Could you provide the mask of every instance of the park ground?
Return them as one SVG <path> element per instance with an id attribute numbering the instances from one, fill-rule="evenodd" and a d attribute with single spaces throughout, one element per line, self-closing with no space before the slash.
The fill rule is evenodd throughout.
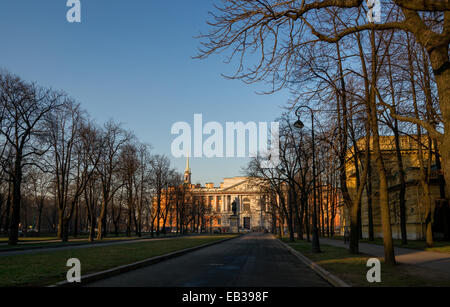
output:
<path id="1" fill-rule="evenodd" d="M 433 241 L 433 247 L 430 248 L 426 246 L 426 242 L 422 240 L 408 240 L 408 244 L 402 244 L 402 240 L 395 239 L 393 241 L 395 247 L 406 248 L 420 250 L 433 252 L 450 253 L 450 241 Z M 379 245 L 383 245 L 383 238 L 375 238 L 374 241 L 370 241 L 367 239 L 360 239 L 360 243 L 366 243 Z M 344 240 L 344 236 L 334 236 L 333 239 L 340 240 Z"/>
<path id="2" fill-rule="evenodd" d="M 302 286 L 330 286 L 308 267 L 279 244 L 273 235 L 252 233 L 233 240 L 192 252 L 182 256 L 95 282 L 91 286 L 178 286 L 182 287 L 201 286 L 254 287 L 279 286 L 297 287 Z M 109 238 L 100 244 L 86 244 L 86 238 L 79 238 L 63 246 L 51 236 L 43 238 L 23 238 L 19 245 L 23 250 L 9 250 L 4 241 L 0 248 L 0 286 L 47 286 L 65 280 L 68 268 L 66 264 L 69 258 L 79 258 L 82 265 L 82 275 L 98 272 L 180 250 L 235 237 L 235 235 L 199 235 L 195 236 L 150 239 L 145 237 L 133 242 L 131 237 Z M 311 243 L 303 239 L 292 242 L 285 238 L 280 238 L 286 243 L 350 285 L 360 287 L 382 286 L 387 287 L 450 286 L 450 259 L 450 242 L 439 242 L 431 249 L 426 248 L 423 241 L 410 241 L 406 250 L 400 241 L 396 241 L 396 253 L 407 252 L 417 258 L 428 255 L 438 257 L 440 261 L 423 261 L 418 265 L 402 263 L 404 255 L 398 255 L 399 264 L 393 267 L 384 264 L 381 255 L 374 255 L 382 261 L 382 283 L 369 283 L 366 278 L 368 259 L 374 257 L 373 253 L 351 254 L 340 238 L 329 239 L 321 238 L 321 253 L 315 254 L 311 252 Z M 360 246 L 362 252 L 382 249 L 382 240 L 377 240 L 369 245 L 367 241 L 362 241 Z M 82 243 L 76 247 L 69 244 Z M 445 266 L 445 270 L 439 270 L 440 266 Z M 34 249 L 38 245 L 42 249 Z"/>
<path id="3" fill-rule="evenodd" d="M 189 248 L 233 237 L 235 235 L 224 235 L 208 236 L 198 236 L 164 239 L 158 239 L 147 241 L 142 241 L 130 242 L 126 244 L 117 244 L 105 246 L 107 243 L 90 247 L 84 246 L 80 246 L 69 248 L 59 248 L 40 250 L 36 250 L 17 252 L 13 252 L 10 256 L 8 250 L 0 254 L 0 286 L 48 286 L 65 280 L 68 268 L 66 265 L 68 259 L 72 258 L 76 258 L 80 259 L 83 275 L 98 272 L 119 266 Z"/>
<path id="4" fill-rule="evenodd" d="M 366 276 L 367 272 L 370 268 L 366 266 L 368 259 L 375 258 L 373 254 L 368 254 L 362 253 L 355 255 L 350 253 L 347 247 L 342 246 L 342 238 L 328 239 L 322 238 L 321 253 L 312 253 L 311 248 L 311 243 L 304 240 L 298 240 L 291 242 L 286 238 L 282 238 L 281 240 L 344 281 L 352 286 L 361 287 L 443 287 L 450 287 L 450 275 L 443 270 L 439 270 L 439 266 L 445 266 L 446 270 L 450 265 L 450 242 L 437 242 L 434 248 L 426 248 L 425 242 L 421 241 L 410 241 L 407 247 L 410 250 L 409 257 L 423 257 L 423 252 L 430 252 L 430 255 L 440 255 L 440 263 L 416 260 L 421 265 L 414 265 L 401 262 L 405 256 L 398 254 L 399 263 L 395 266 L 385 265 L 383 257 L 377 257 L 381 262 L 381 283 L 368 283 Z M 374 248 L 377 252 L 382 251 L 382 238 L 370 243 L 366 240 L 361 241 L 371 251 L 370 247 Z M 401 245 L 401 242 L 396 240 L 396 255 L 400 251 L 406 251 L 405 246 Z M 435 266 L 431 268 L 428 266 Z"/>
<path id="5" fill-rule="evenodd" d="M 328 283 L 281 245 L 273 235 L 260 233 L 251 233 L 238 237 L 234 235 L 198 236 L 164 239 L 156 239 L 146 242 L 117 242 L 112 245 L 90 246 L 76 246 L 23 251 L 5 251 L 0 253 L 0 286 L 47 286 L 65 280 L 67 270 L 66 261 L 70 258 L 80 258 L 82 275 L 97 272 L 179 250 L 229 238 L 234 239 L 193 251 L 183 255 L 117 275 L 109 277 L 86 285 L 105 287 L 117 286 L 122 287 L 134 286 L 141 287 L 251 287 L 331 287 Z"/>

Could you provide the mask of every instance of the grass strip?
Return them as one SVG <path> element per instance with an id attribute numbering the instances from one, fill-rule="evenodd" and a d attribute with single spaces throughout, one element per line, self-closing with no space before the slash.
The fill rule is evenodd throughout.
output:
<path id="1" fill-rule="evenodd" d="M 368 259 L 375 257 L 363 254 L 352 255 L 346 248 L 337 247 L 321 244 L 321 253 L 316 254 L 311 252 L 311 243 L 304 241 L 291 242 L 287 239 L 280 239 L 328 271 L 337 276 L 349 284 L 355 287 L 403 287 L 450 286 L 450 281 L 446 275 L 416 266 L 401 264 L 394 266 L 385 265 L 383 258 L 379 259 L 381 262 L 381 283 L 368 283 L 366 275 L 370 268 L 366 266 Z"/>
<path id="2" fill-rule="evenodd" d="M 417 240 L 409 240 L 407 244 L 403 245 L 401 240 L 394 239 L 393 242 L 395 247 L 407 248 L 412 249 L 425 251 L 445 253 L 450 253 L 450 241 L 435 241 L 433 244 L 434 246 L 430 248 L 427 247 L 425 241 Z M 363 243 L 374 244 L 379 245 L 383 245 L 383 238 L 377 238 L 373 241 L 369 241 L 368 239 L 361 239 L 360 242 Z M 343 236 L 335 236 L 330 239 L 344 240 Z"/>

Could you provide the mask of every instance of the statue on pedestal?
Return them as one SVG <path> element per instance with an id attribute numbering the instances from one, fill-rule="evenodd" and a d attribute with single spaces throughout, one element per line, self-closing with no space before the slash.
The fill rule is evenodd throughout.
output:
<path id="1" fill-rule="evenodd" d="M 230 232 L 233 233 L 239 233 L 239 218 L 237 215 L 237 205 L 236 201 L 233 201 L 232 204 L 232 209 L 233 215 L 230 216 Z"/>

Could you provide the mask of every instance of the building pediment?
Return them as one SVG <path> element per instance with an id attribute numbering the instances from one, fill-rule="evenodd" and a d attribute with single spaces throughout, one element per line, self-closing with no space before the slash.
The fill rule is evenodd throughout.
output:
<path id="1" fill-rule="evenodd" d="M 256 192 L 260 191 L 260 187 L 258 185 L 255 178 L 246 178 L 239 182 L 232 185 L 228 187 L 226 187 L 220 190 L 222 192 L 232 193 L 249 192 Z"/>

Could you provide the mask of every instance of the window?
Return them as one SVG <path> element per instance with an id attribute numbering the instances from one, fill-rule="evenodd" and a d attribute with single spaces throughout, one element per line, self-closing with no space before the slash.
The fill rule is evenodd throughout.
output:
<path id="1" fill-rule="evenodd" d="M 262 197 L 260 200 L 261 211 L 265 212 L 266 210 L 266 201 L 265 197 Z"/>
<path id="2" fill-rule="evenodd" d="M 250 199 L 246 198 L 244 198 L 243 201 L 243 211 L 246 212 L 250 212 Z"/>
<path id="3" fill-rule="evenodd" d="M 251 228 L 250 217 L 244 217 L 243 223 L 244 221 L 244 227 L 245 229 L 249 229 Z"/>
<path id="4" fill-rule="evenodd" d="M 221 208 L 220 197 L 217 197 L 216 200 L 216 205 L 215 203 L 216 207 L 216 212 L 220 212 L 221 210 Z"/>

